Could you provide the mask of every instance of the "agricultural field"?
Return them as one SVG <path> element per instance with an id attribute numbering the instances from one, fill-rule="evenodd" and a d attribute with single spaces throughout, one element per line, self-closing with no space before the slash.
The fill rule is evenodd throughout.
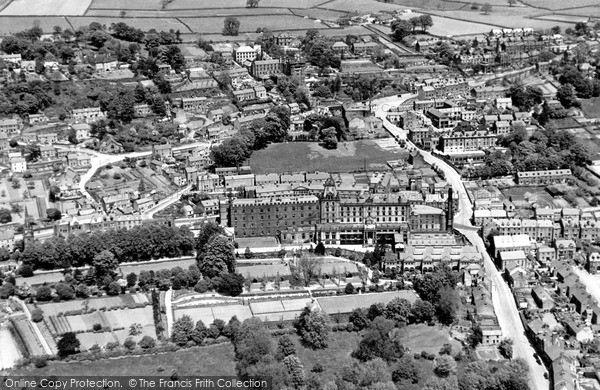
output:
<path id="1" fill-rule="evenodd" d="M 570 9 L 561 10 L 559 15 L 574 15 L 581 16 L 587 19 L 589 17 L 600 17 L 600 7 L 596 6 L 592 6 L 594 7 L 589 7 Z"/>
<path id="2" fill-rule="evenodd" d="M 213 0 L 175 0 L 168 4 L 166 8 L 167 10 L 176 9 L 199 9 L 222 8 L 245 8 L 246 4 L 246 0 L 223 0 L 217 3 Z M 271 7 L 284 8 L 310 8 L 327 2 L 327 0 L 262 0 L 260 3 L 260 8 L 267 8 Z"/>
<path id="3" fill-rule="evenodd" d="M 330 20 L 335 20 L 347 14 L 347 12 L 340 11 L 328 10 L 316 8 L 312 8 L 310 9 L 294 9 L 293 12 L 294 14 L 304 16 L 315 19 Z"/>
<path id="4" fill-rule="evenodd" d="M 109 26 L 113 23 L 118 22 L 123 22 L 133 27 L 146 31 L 153 28 L 159 31 L 169 31 L 170 29 L 179 30 L 186 33 L 188 30 L 184 24 L 183 24 L 175 18 L 130 18 L 126 17 L 117 19 L 108 17 L 82 17 L 69 17 L 68 19 L 75 29 L 79 27 L 86 26 L 93 22 L 97 22 L 104 25 Z M 221 22 L 221 29 L 222 27 L 222 20 Z"/>
<path id="5" fill-rule="evenodd" d="M 582 7 L 594 5 L 598 5 L 598 0 L 523 0 L 522 3 L 530 6 L 536 8 L 552 10 L 557 10 L 571 8 Z"/>
<path id="6" fill-rule="evenodd" d="M 366 164 L 367 171 L 381 169 L 386 166 L 386 161 L 407 158 L 407 152 L 403 150 L 392 150 L 381 147 L 383 140 L 360 140 L 362 141 L 340 142 L 336 150 L 327 150 L 315 143 L 307 142 L 300 142 L 277 144 L 271 145 L 265 149 L 254 152 L 248 163 L 255 173 L 314 171 L 341 172 L 347 172 L 362 171 Z"/>
<path id="7" fill-rule="evenodd" d="M 368 12 L 389 11 L 393 11 L 399 9 L 398 5 L 391 4 L 375 1 L 377 0 L 332 0 L 334 1 L 327 2 L 319 7 L 324 9 L 335 10 L 346 12 Z"/>
<path id="8" fill-rule="evenodd" d="M 281 8 L 233 8 L 231 9 L 214 9 L 174 10 L 167 11 L 155 10 L 126 10 L 126 17 L 135 18 L 141 18 L 188 17 L 220 17 L 231 16 L 280 15 L 293 15 L 289 9 Z M 122 10 L 116 9 L 91 9 L 84 15 L 87 17 L 96 16 L 113 17 L 117 17 L 121 18 L 121 14 Z"/>
<path id="9" fill-rule="evenodd" d="M 126 10 L 130 9 L 141 10 L 146 10 L 144 9 L 153 10 L 159 10 L 161 2 L 160 0 L 129 0 L 125 1 L 121 0 L 93 0 L 89 8 L 92 9 L 105 9 Z"/>
<path id="10" fill-rule="evenodd" d="M 282 15 L 274 18 L 270 18 L 263 16 L 242 16 L 238 17 L 240 24 L 240 33 L 249 32 L 255 33 L 258 28 L 268 27 L 271 31 L 291 31 L 322 27 L 324 26 L 312 20 L 292 15 Z M 179 18 L 179 20 L 190 28 L 193 32 L 205 34 L 218 33 L 222 31 L 224 18 Z"/>
<path id="11" fill-rule="evenodd" d="M 116 359 L 105 359 L 92 362 L 73 362 L 69 363 L 59 362 L 49 362 L 47 367 L 39 369 L 20 369 L 15 371 L 14 375 L 47 375 L 68 376 L 72 375 L 83 376 L 97 376 L 99 372 L 107 376 L 120 376 L 129 375 L 133 372 L 140 376 L 147 375 L 147 376 L 175 372 L 180 376 L 193 375 L 227 376 L 235 372 L 234 355 L 233 346 L 229 343 L 221 344 L 203 347 L 197 347 L 164 354 L 127 357 Z"/>
<path id="12" fill-rule="evenodd" d="M 59 16 L 76 15 L 83 15 L 91 3 L 91 0 L 14 0 L 0 12 L 0 15 L 27 15 L 34 16 L 38 15 L 43 16 L 55 15 Z"/>
<path id="13" fill-rule="evenodd" d="M 39 23 L 39 26 L 46 32 L 52 32 L 54 26 L 59 26 L 65 29 L 70 27 L 65 17 L 52 16 L 50 17 L 12 16 L 3 16 L 0 12 L 0 34 L 5 35 L 13 34 L 24 30 L 25 29 L 33 27 L 34 23 Z"/>

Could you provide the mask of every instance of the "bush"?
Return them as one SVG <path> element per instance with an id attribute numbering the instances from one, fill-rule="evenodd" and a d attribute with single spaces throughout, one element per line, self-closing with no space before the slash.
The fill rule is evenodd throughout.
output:
<path id="1" fill-rule="evenodd" d="M 154 348 L 156 344 L 156 341 L 150 336 L 144 336 L 138 343 L 139 346 L 143 349 L 147 349 Z"/>
<path id="2" fill-rule="evenodd" d="M 319 363 L 315 363 L 315 364 L 311 370 L 311 372 L 318 373 L 320 373 L 324 371 L 323 366 Z"/>
<path id="3" fill-rule="evenodd" d="M 120 345 L 118 341 L 114 341 L 116 342 L 108 342 L 105 347 L 107 349 L 105 350 L 111 351 L 116 349 L 119 348 Z"/>
<path id="4" fill-rule="evenodd" d="M 36 368 L 42 368 L 47 366 L 47 364 L 48 358 L 45 356 L 35 356 L 37 357 L 33 357 L 32 360 L 33 363 Z"/>
<path id="5" fill-rule="evenodd" d="M 98 332 L 102 330 L 103 328 L 101 324 L 97 323 L 96 323 L 94 324 L 93 325 L 92 330 L 96 332 Z"/>
<path id="6" fill-rule="evenodd" d="M 204 280 L 200 280 L 194 287 L 194 291 L 198 292 L 199 293 L 203 293 L 207 292 L 209 288 L 209 283 Z"/>
<path id="7" fill-rule="evenodd" d="M 352 323 L 348 323 L 345 328 L 346 328 L 346 331 L 351 332 L 352 332 L 356 329 L 354 329 L 354 324 Z"/>
<path id="8" fill-rule="evenodd" d="M 130 337 L 129 337 L 124 341 L 123 345 L 126 349 L 131 350 L 135 349 L 136 345 L 136 342 Z"/>
<path id="9" fill-rule="evenodd" d="M 19 268 L 18 272 L 21 276 L 26 278 L 28 277 L 32 277 L 34 274 L 33 268 L 28 264 L 24 264 Z"/>
<path id="10" fill-rule="evenodd" d="M 38 323 L 42 321 L 43 321 L 43 316 L 44 314 L 41 308 L 35 308 L 31 313 L 31 317 L 33 322 Z"/>

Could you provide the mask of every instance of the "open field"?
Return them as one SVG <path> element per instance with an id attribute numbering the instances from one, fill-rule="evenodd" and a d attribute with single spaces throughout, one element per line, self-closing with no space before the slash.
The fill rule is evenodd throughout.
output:
<path id="1" fill-rule="evenodd" d="M 91 3 L 91 0 L 13 0 L 9 5 L 0 12 L 0 15 L 39 15 L 41 16 L 56 15 L 64 16 L 69 15 L 83 15 L 88 7 Z"/>
<path id="2" fill-rule="evenodd" d="M 46 32 L 53 32 L 53 26 L 60 25 L 63 29 L 70 28 L 70 26 L 65 18 L 56 16 L 49 17 L 25 16 L 4 16 L 0 15 L 0 34 L 4 35 L 13 34 L 24 30 L 33 27 L 35 21 Z"/>
<path id="3" fill-rule="evenodd" d="M 327 150 L 315 143 L 305 142 L 284 143 L 271 145 L 265 149 L 254 152 L 249 162 L 254 173 L 313 171 L 344 172 L 361 171 L 366 164 L 367 170 L 375 170 L 384 168 L 388 160 L 394 160 L 407 157 L 406 150 L 386 150 L 380 146 L 381 141 L 375 140 L 362 140 L 349 142 L 340 142 L 337 150 Z"/>
<path id="4" fill-rule="evenodd" d="M 92 22 L 97 22 L 106 25 L 107 27 L 116 22 L 123 22 L 133 27 L 146 31 L 153 28 L 159 31 L 169 31 L 170 29 L 179 30 L 186 32 L 189 30 L 181 22 L 174 18 L 119 18 L 117 21 L 115 18 L 105 17 L 81 17 L 69 17 L 68 19 L 75 29 L 83 26 L 87 26 Z M 221 22 L 221 29 L 222 27 L 222 20 Z"/>
<path id="5" fill-rule="evenodd" d="M 399 9 L 398 5 L 391 4 L 375 1 L 377 0 L 334 0 L 322 5 L 319 8 L 349 12 L 368 12 L 389 11 L 393 11 Z"/>
<path id="6" fill-rule="evenodd" d="M 204 10 L 200 9 L 190 10 L 178 9 L 166 11 L 162 10 L 126 10 L 126 17 L 142 18 L 149 17 L 157 18 L 174 17 L 218 17 L 233 16 L 280 15 L 293 15 L 289 9 L 281 8 L 233 8 L 231 9 L 208 9 Z M 93 16 L 120 17 L 121 10 L 117 9 L 90 9 L 84 16 Z"/>
<path id="7" fill-rule="evenodd" d="M 412 353 L 419 353 L 423 351 L 434 354 L 437 354 L 442 346 L 446 343 L 452 344 L 453 349 L 457 351 L 461 349 L 461 344 L 456 340 L 451 337 L 448 328 L 441 328 L 438 326 L 429 326 L 425 324 L 413 324 L 406 327 L 406 331 L 407 333 L 403 340 L 403 345 L 411 350 Z"/>
<path id="8" fill-rule="evenodd" d="M 596 6 L 595 6 L 590 7 L 578 8 L 573 9 L 563 10 L 560 11 L 560 15 L 574 15 L 581 16 L 587 19 L 587 17 L 600 17 L 600 7 Z"/>
<path id="9" fill-rule="evenodd" d="M 160 10 L 160 0 L 93 0 L 90 6 L 90 9 L 110 9 L 123 10 L 134 9 L 138 10 L 145 9 L 153 9 Z"/>
<path id="10" fill-rule="evenodd" d="M 233 375 L 235 372 L 233 347 L 229 342 L 217 345 L 198 347 L 170 353 L 137 357 L 129 357 L 118 359 L 108 359 L 91 362 L 74 362 L 70 363 L 54 362 L 49 362 L 47 367 L 40 369 L 24 369 L 16 370 L 15 375 L 48 375 L 67 376 L 72 375 L 83 376 L 87 375 L 96 376 L 100 373 L 106 376 L 124 376 L 133 374 L 140 375 L 159 375 L 176 371 L 179 376 L 192 375 L 205 375 L 218 376 Z"/>
<path id="11" fill-rule="evenodd" d="M 240 33 L 249 32 L 256 32 L 257 28 L 267 27 L 273 31 L 290 31 L 322 27 L 323 25 L 312 20 L 292 15 L 282 15 L 275 18 L 270 18 L 263 16 L 246 16 L 238 17 L 240 24 Z M 223 28 L 224 17 L 216 17 L 214 18 L 180 18 L 181 22 L 187 25 L 193 32 L 200 33 L 219 33 Z"/>
<path id="12" fill-rule="evenodd" d="M 578 22 L 586 22 L 588 18 L 583 16 L 573 15 L 554 14 L 550 15 L 546 15 L 538 16 L 534 17 L 534 20 L 554 21 L 561 23 L 567 23 L 574 24 Z"/>
<path id="13" fill-rule="evenodd" d="M 213 0 L 175 0 L 166 6 L 166 9 L 199 9 L 222 8 L 245 8 L 246 4 L 246 0 L 227 0 L 216 2 Z M 311 8 L 328 1 L 326 0 L 262 0 L 260 3 L 260 8 L 278 7 L 283 8 Z"/>
<path id="14" fill-rule="evenodd" d="M 321 9 L 315 8 L 309 9 L 293 9 L 293 13 L 297 15 L 306 16 L 310 18 L 328 20 L 335 20 L 347 14 L 347 12 L 330 10 Z"/>
<path id="15" fill-rule="evenodd" d="M 591 99 L 580 99 L 582 105 L 582 109 L 586 116 L 586 117 L 591 118 L 600 118 L 600 98 L 593 98 Z"/>
<path id="16" fill-rule="evenodd" d="M 553 10 L 557 10 L 569 8 L 581 7 L 593 5 L 598 5 L 598 0 L 522 0 L 522 3 L 526 4 L 532 7 Z"/>
<path id="17" fill-rule="evenodd" d="M 273 277 L 277 275 L 278 272 L 280 276 L 290 275 L 290 270 L 288 266 L 284 264 L 283 265 L 279 259 L 274 261 L 266 262 L 262 264 L 257 264 L 249 266 L 246 266 L 242 263 L 238 263 L 237 268 L 237 272 L 241 274 L 245 277 L 249 275 L 253 278 L 259 279 L 265 276 L 269 277 Z"/>
<path id="18" fill-rule="evenodd" d="M 156 271 L 162 269 L 171 269 L 176 267 L 180 267 L 187 270 L 189 266 L 196 263 L 195 257 L 190 259 L 172 260 L 157 262 L 153 262 L 136 264 L 126 265 L 120 266 L 120 270 L 124 276 L 132 272 L 138 274 L 142 271 Z"/>

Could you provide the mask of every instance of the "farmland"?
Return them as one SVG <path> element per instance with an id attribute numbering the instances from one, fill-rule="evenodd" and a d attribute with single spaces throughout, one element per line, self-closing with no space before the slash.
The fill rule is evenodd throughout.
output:
<path id="1" fill-rule="evenodd" d="M 92 9 L 114 9 L 119 10 L 123 9 L 125 10 L 132 9 L 139 10 L 143 9 L 154 10 L 160 10 L 160 0 L 129 0 L 125 1 L 119 0 L 93 0 L 89 8 Z"/>
<path id="2" fill-rule="evenodd" d="M 91 0 L 38 0 L 34 1 L 28 0 L 13 0 L 10 4 L 1 11 L 0 15 L 38 15 L 42 16 L 53 15 L 59 15 L 63 16 L 68 15 L 83 15 L 91 3 Z"/>
<path id="3" fill-rule="evenodd" d="M 238 17 L 240 24 L 240 33 L 247 32 L 254 32 L 259 28 L 268 27 L 275 31 L 288 30 L 292 31 L 317 27 L 324 27 L 311 19 L 305 19 L 301 17 L 289 15 L 283 15 L 268 19 L 264 16 L 244 16 Z M 193 32 L 207 34 L 214 33 L 218 33 L 222 30 L 223 26 L 224 17 L 217 17 L 215 18 L 179 18 L 179 20 L 190 28 Z"/>
<path id="4" fill-rule="evenodd" d="M 246 4 L 246 0 L 232 0 L 222 1 L 218 3 L 218 7 L 214 6 L 217 4 L 214 0 L 175 0 L 168 5 L 166 9 L 194 9 L 227 8 L 244 8 Z M 326 2 L 328 0 L 262 0 L 260 3 L 260 8 L 278 7 L 285 8 L 310 8 Z"/>
<path id="5" fill-rule="evenodd" d="M 271 145 L 265 149 L 256 151 L 248 162 L 255 173 L 282 172 L 316 171 L 339 172 L 350 172 L 363 170 L 364 166 L 371 170 L 381 169 L 388 161 L 407 157 L 406 151 L 399 149 L 384 149 L 382 140 L 362 140 L 364 141 L 344 142 L 340 143 L 337 150 L 327 150 L 315 143 L 308 143 L 302 142 L 278 144 Z"/>
<path id="6" fill-rule="evenodd" d="M 179 30 L 186 33 L 188 30 L 185 25 L 175 18 L 120 18 L 118 21 L 123 22 L 133 27 L 146 31 L 152 28 L 159 30 L 169 31 L 170 29 Z M 104 25 L 109 26 L 117 21 L 114 18 L 106 17 L 69 17 L 68 19 L 75 29 L 76 28 L 86 26 L 93 22 L 97 22 Z M 222 27 L 222 21 L 221 23 L 221 29 Z"/>

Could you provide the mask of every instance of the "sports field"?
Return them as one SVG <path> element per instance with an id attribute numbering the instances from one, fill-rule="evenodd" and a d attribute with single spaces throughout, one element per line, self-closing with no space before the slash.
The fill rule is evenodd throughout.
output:
<path id="1" fill-rule="evenodd" d="M 345 172 L 361 171 L 366 166 L 367 170 L 374 170 L 386 168 L 386 161 L 407 158 L 407 152 L 402 149 L 388 149 L 385 142 L 386 138 L 381 140 L 366 140 L 346 142 L 340 142 L 336 150 L 327 150 L 315 143 L 303 142 L 276 144 L 271 145 L 265 149 L 254 152 L 249 162 L 254 173 L 312 171 Z"/>

